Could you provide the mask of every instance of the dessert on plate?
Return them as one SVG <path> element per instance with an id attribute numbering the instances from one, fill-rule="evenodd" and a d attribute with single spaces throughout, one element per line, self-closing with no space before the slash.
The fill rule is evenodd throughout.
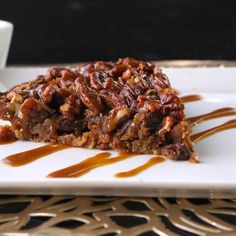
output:
<path id="1" fill-rule="evenodd" d="M 0 118 L 11 122 L 14 133 L 17 139 L 64 144 L 81 147 L 104 149 L 112 149 L 122 152 L 129 152 L 153 154 L 160 154 L 172 159 L 181 160 L 194 160 L 193 146 L 190 140 L 188 126 L 185 120 L 184 106 L 174 90 L 170 85 L 168 78 L 157 66 L 149 62 L 140 61 L 130 58 L 124 58 L 114 62 L 99 61 L 90 63 L 81 64 L 74 68 L 51 68 L 46 75 L 40 75 L 34 80 L 16 86 L 1 95 L 0 102 Z"/>

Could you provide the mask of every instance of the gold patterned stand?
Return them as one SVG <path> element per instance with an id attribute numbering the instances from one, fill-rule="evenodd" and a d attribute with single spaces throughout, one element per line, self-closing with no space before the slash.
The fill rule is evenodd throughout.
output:
<path id="1" fill-rule="evenodd" d="M 235 67 L 236 65 L 236 61 L 230 60 L 163 60 L 159 61 L 152 61 L 161 67 Z M 9 67 L 16 67 L 14 68 L 25 67 L 49 67 L 60 66 L 58 67 L 70 66 L 72 67 L 77 65 L 80 63 L 64 63 L 62 64 L 51 64 L 29 65 L 12 65 Z"/>
<path id="2" fill-rule="evenodd" d="M 232 235 L 236 235 L 236 200 L 218 200 L 196 199 L 183 199 L 143 198 L 123 198 L 95 197 L 51 196 L 47 197 L 33 196 L 14 196 L 0 200 L 0 229 L 1 235 L 64 235 L 147 235 Z"/>
<path id="3" fill-rule="evenodd" d="M 139 235 L 146 236 L 159 235 L 163 236 L 172 235 L 190 235 L 208 236 L 213 235 L 236 236 L 236 200 L 191 199 L 157 198 L 98 197 L 60 196 L 0 196 L 0 235 L 14 235 L 25 236 L 29 235 L 40 236 L 62 235 L 69 236 L 80 235 L 82 236 L 105 235 L 109 236 L 114 235 Z M 161 66 L 169 67 L 208 66 L 236 66 L 236 61 L 161 61 L 157 63 Z"/>

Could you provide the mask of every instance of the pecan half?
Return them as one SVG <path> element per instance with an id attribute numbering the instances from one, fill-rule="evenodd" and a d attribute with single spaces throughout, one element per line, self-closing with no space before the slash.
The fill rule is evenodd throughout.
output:
<path id="1" fill-rule="evenodd" d="M 80 97 L 81 100 L 84 104 L 86 106 L 90 109 L 96 111 L 96 112 L 100 112 L 103 110 L 103 106 L 100 98 L 96 92 L 88 88 L 88 86 L 83 78 L 81 76 L 77 78 L 75 82 L 76 84 L 77 89 L 76 91 Z"/>

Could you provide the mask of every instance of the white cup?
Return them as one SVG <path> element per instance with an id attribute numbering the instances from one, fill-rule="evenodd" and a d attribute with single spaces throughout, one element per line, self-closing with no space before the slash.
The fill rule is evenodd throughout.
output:
<path id="1" fill-rule="evenodd" d="M 4 68 L 5 67 L 7 58 L 10 45 L 13 29 L 13 24 L 9 22 L 0 20 L 0 69 Z"/>

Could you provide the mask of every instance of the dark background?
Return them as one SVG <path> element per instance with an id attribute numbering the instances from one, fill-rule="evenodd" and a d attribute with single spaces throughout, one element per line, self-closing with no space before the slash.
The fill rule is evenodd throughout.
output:
<path id="1" fill-rule="evenodd" d="M 0 18 L 13 22 L 15 27 L 13 40 L 9 56 L 8 64 L 26 64 L 76 62 L 95 60 L 109 60 L 129 56 L 147 60 L 178 59 L 236 59 L 236 0 L 230 0 L 219 1 L 209 0 L 115 0 L 40 0 L 0 0 Z"/>

